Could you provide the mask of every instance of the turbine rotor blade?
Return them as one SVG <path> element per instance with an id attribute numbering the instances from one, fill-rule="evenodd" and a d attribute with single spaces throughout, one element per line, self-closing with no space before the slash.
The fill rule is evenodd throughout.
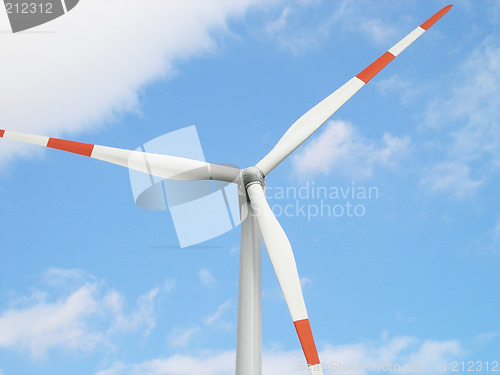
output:
<path id="1" fill-rule="evenodd" d="M 93 158 L 114 164 L 162 178 L 177 180 L 217 180 L 227 182 L 234 182 L 239 177 L 240 171 L 238 168 L 174 156 L 128 150 L 84 143 L 4 130 L 0 130 L 0 138 L 10 139 L 65 151 Z"/>
<path id="2" fill-rule="evenodd" d="M 298 335 L 307 363 L 312 374 L 323 374 L 308 317 L 294 255 L 289 241 L 283 229 L 276 218 L 268 204 L 261 183 L 252 183 L 247 186 L 247 192 L 255 214 L 261 233 L 266 248 L 277 277 L 288 307 Z"/>
<path id="3" fill-rule="evenodd" d="M 307 112 L 292 125 L 286 132 L 271 151 L 261 160 L 255 165 L 266 175 L 267 175 L 305 141 L 318 129 L 343 105 L 391 61 L 418 38 L 444 15 L 450 10 L 453 5 L 448 5 L 440 10 L 414 30 L 365 69 Z"/>

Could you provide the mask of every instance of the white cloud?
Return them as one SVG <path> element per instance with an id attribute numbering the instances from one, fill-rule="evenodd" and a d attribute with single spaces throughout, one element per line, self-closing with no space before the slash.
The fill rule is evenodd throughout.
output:
<path id="1" fill-rule="evenodd" d="M 461 343 L 455 340 L 445 341 L 426 340 L 422 341 L 416 338 L 403 336 L 383 339 L 379 342 L 363 342 L 354 344 L 333 346 L 327 344 L 319 354 L 326 373 L 339 373 L 339 364 L 350 366 L 347 372 L 355 374 L 366 374 L 370 369 L 358 371 L 357 364 L 369 362 L 375 365 L 384 365 L 390 362 L 401 365 L 419 365 L 430 364 L 434 366 L 446 360 L 455 360 L 464 350 Z M 180 375 L 196 373 L 211 374 L 234 374 L 235 351 L 224 351 L 222 352 L 210 352 L 200 355 L 174 355 L 170 357 L 157 359 L 134 364 L 115 363 L 108 369 L 96 373 L 96 375 L 123 375 L 142 374 L 146 373 L 150 375 Z M 263 357 L 263 374 L 272 374 L 276 375 L 287 374 L 307 374 L 308 372 L 301 350 L 286 351 L 280 350 L 264 350 Z"/>
<path id="2" fill-rule="evenodd" d="M 122 363 L 116 363 L 110 368 L 96 373 L 96 375 L 123 375 L 128 374 L 168 375 L 181 374 L 183 375 L 192 374 L 217 375 L 234 374 L 234 365 L 235 357 L 232 351 L 213 353 L 197 356 L 175 355 L 171 357 L 163 359 L 157 359 L 143 362 L 138 364 L 126 365 Z"/>
<path id="3" fill-rule="evenodd" d="M 409 363 L 429 363 L 434 365 L 442 363 L 446 359 L 455 358 L 463 352 L 461 344 L 458 340 L 443 341 L 425 340 L 417 351 L 407 356 Z"/>
<path id="4" fill-rule="evenodd" d="M 489 36 L 483 42 L 467 59 L 456 74 L 455 81 L 449 90 L 450 94 L 447 98 L 438 98 L 431 102 L 426 112 L 426 128 L 441 131 L 446 130 L 446 138 L 440 143 L 446 145 L 446 152 L 443 160 L 436 163 L 423 178 L 422 184 L 431 187 L 431 191 L 450 194 L 460 197 L 470 196 L 475 193 L 483 181 L 487 181 L 489 176 L 497 170 L 500 162 L 500 40 L 497 36 Z M 470 170 L 474 170 L 475 178 L 470 177 Z M 440 176 L 440 171 L 444 171 L 444 176 Z"/>
<path id="5" fill-rule="evenodd" d="M 302 288 L 303 288 L 307 285 L 311 284 L 312 283 L 312 279 L 305 277 L 300 277 L 300 283 Z"/>
<path id="6" fill-rule="evenodd" d="M 393 74 L 388 78 L 383 79 L 379 79 L 374 83 L 383 95 L 387 95 L 389 92 L 397 90 L 403 92 L 407 92 L 410 88 L 414 86 L 415 82 L 407 78 L 403 78 L 397 74 Z"/>
<path id="7" fill-rule="evenodd" d="M 291 8 L 287 6 L 283 10 L 279 17 L 279 18 L 270 21 L 265 25 L 264 29 L 266 33 L 272 34 L 276 33 L 284 29 L 287 23 L 287 20 L 290 14 Z"/>
<path id="8" fill-rule="evenodd" d="M 201 283 L 206 287 L 212 287 L 215 285 L 216 281 L 215 277 L 213 275 L 210 270 L 203 268 L 199 271 L 198 275 Z"/>
<path id="9" fill-rule="evenodd" d="M 474 179 L 470 175 L 471 170 L 465 163 L 459 162 L 445 162 L 434 165 L 427 173 L 425 177 L 421 180 L 421 185 L 425 187 L 428 191 L 435 193 L 450 193 L 458 198 L 463 198 L 472 194 L 481 186 L 482 182 Z"/>
<path id="10" fill-rule="evenodd" d="M 373 83 L 383 95 L 387 95 L 392 94 L 400 100 L 403 105 L 407 106 L 415 102 L 416 99 L 424 95 L 428 95 L 433 89 L 429 83 L 425 82 L 421 79 L 417 81 L 414 77 L 403 77 L 397 74 L 393 74 L 387 78 L 379 78 Z"/>
<path id="11" fill-rule="evenodd" d="M 291 3 L 280 12 L 278 17 L 273 20 L 267 22 L 262 29 L 267 37 L 275 41 L 280 48 L 296 55 L 304 53 L 318 47 L 327 40 L 331 32 L 332 26 L 336 24 L 343 15 L 348 2 L 344 0 L 335 4 L 335 10 L 330 14 L 323 14 L 322 18 L 313 22 L 304 22 L 303 14 L 307 9 L 316 5 L 316 1 L 306 1 Z"/>
<path id="12" fill-rule="evenodd" d="M 494 233 L 494 240 L 498 242 L 499 240 L 500 242 L 500 221 L 498 221 L 493 231 Z"/>
<path id="13" fill-rule="evenodd" d="M 474 341 L 478 344 L 480 345 L 484 345 L 488 344 L 497 339 L 500 338 L 500 332 L 498 331 L 494 331 L 485 333 L 476 336 Z"/>
<path id="14" fill-rule="evenodd" d="M 63 269 L 52 267 L 45 272 L 43 276 L 43 282 L 48 285 L 54 287 L 62 287 L 70 285 L 73 286 L 76 284 L 81 284 L 89 280 L 95 281 L 93 276 L 81 270 L 77 269 Z"/>
<path id="15" fill-rule="evenodd" d="M 231 255 L 234 255 L 239 253 L 240 249 L 240 247 L 238 243 L 237 245 L 235 245 L 231 246 L 231 247 L 229 251 Z"/>
<path id="16" fill-rule="evenodd" d="M 234 303 L 232 299 L 230 299 L 225 301 L 225 302 L 218 306 L 216 312 L 208 316 L 204 319 L 204 323 L 207 325 L 211 325 L 219 321 L 224 313 L 228 310 L 232 308 L 234 305 Z"/>
<path id="17" fill-rule="evenodd" d="M 395 36 L 397 35 L 396 30 L 393 26 L 383 23 L 381 19 L 377 18 L 370 19 L 365 19 L 356 21 L 356 26 L 353 26 L 355 29 L 363 33 L 370 38 L 379 45 L 386 45 L 394 41 Z"/>
<path id="18" fill-rule="evenodd" d="M 295 54 L 301 54 L 319 47 L 329 39 L 334 31 L 337 36 L 344 32 L 351 32 L 360 34 L 371 42 L 388 48 L 390 43 L 394 42 L 399 34 L 394 26 L 386 23 L 375 14 L 386 11 L 387 5 L 381 5 L 375 2 L 359 4 L 353 1 L 343 0 L 335 2 L 331 2 L 327 8 L 330 11 L 324 12 L 318 17 L 302 16 L 307 12 L 318 5 L 318 1 L 306 1 L 291 3 L 281 11 L 275 19 L 267 22 L 262 28 L 265 34 L 276 42 L 280 48 Z"/>
<path id="19" fill-rule="evenodd" d="M 280 33 L 274 36 L 280 48 L 288 51 L 295 55 L 300 55 L 317 48 L 325 41 L 326 41 L 329 35 L 329 25 L 328 23 L 320 25 L 313 30 L 305 29 L 296 29 L 294 32 L 284 31 L 289 29 L 283 28 Z"/>
<path id="20" fill-rule="evenodd" d="M 170 347 L 175 348 L 184 348 L 188 347 L 195 336 L 201 332 L 201 327 L 195 326 L 184 329 L 177 327 L 175 327 L 170 333 L 167 340 Z"/>
<path id="21" fill-rule="evenodd" d="M 198 336 L 203 333 L 202 328 L 198 323 L 187 328 L 175 327 L 171 330 L 167 337 L 168 345 L 173 348 L 185 348 L 191 345 L 192 341 Z M 203 328 L 212 328 L 228 330 L 232 329 L 232 323 L 223 320 L 222 318 L 227 311 L 233 309 L 234 303 L 232 299 L 229 299 L 218 306 L 215 312 L 205 317 L 202 321 L 204 326 Z"/>
<path id="22" fill-rule="evenodd" d="M 418 317 L 411 316 L 407 316 L 407 315 L 402 313 L 398 308 L 395 313 L 396 320 L 410 323 L 415 321 L 419 319 Z"/>
<path id="23" fill-rule="evenodd" d="M 485 255 L 500 254 L 500 220 L 498 220 L 494 226 L 484 231 L 484 233 L 474 240 L 472 242 L 469 246 L 469 251 L 473 252 L 476 254 Z"/>
<path id="24" fill-rule="evenodd" d="M 99 313 L 98 302 L 95 298 L 96 284 L 86 284 L 65 298 L 54 302 L 47 302 L 43 301 L 23 309 L 15 309 L 4 311 L 0 317 L 0 347 L 21 349 L 28 350 L 34 358 L 42 358 L 46 351 L 54 347 L 59 347 L 72 350 L 89 350 L 105 340 L 101 333 L 87 330 L 87 320 Z"/>
<path id="25" fill-rule="evenodd" d="M 42 358 L 47 351 L 56 348 L 72 351 L 89 351 L 105 346 L 117 346 L 124 338 L 116 335 L 117 326 L 123 328 L 122 332 L 130 329 L 139 333 L 150 329 L 153 302 L 165 288 L 155 288 L 138 299 L 136 310 L 127 315 L 123 296 L 115 291 L 106 290 L 102 282 L 97 282 L 91 275 L 86 279 L 82 279 L 79 287 L 70 292 L 51 301 L 47 292 L 42 300 L 24 302 L 26 306 L 10 308 L 0 314 L 0 348 L 27 351 L 36 359 Z M 461 342 L 456 340 L 421 340 L 415 337 L 401 336 L 391 338 L 385 333 L 379 341 L 368 341 L 345 345 L 333 345 L 323 342 L 320 357 L 329 372 L 337 372 L 332 368 L 334 361 L 350 364 L 367 361 L 383 364 L 389 362 L 403 364 L 439 363 L 445 360 L 455 359 L 464 352 Z M 144 361 L 139 363 L 128 363 L 116 362 L 108 368 L 97 372 L 96 375 L 130 375 L 134 374 L 165 375 L 172 375 L 192 373 L 215 374 L 227 374 L 234 373 L 235 350 L 225 351 L 200 350 L 198 354 L 188 355 L 173 354 L 172 356 Z M 305 369 L 302 350 L 264 350 L 263 359 L 264 374 L 303 374 Z M 199 325 L 182 329 L 177 328 L 171 331 L 169 343 L 172 348 L 187 348 L 201 331 Z M 203 321 L 207 327 L 219 322 L 224 312 L 233 306 L 233 300 L 227 300 L 218 307 L 216 312 Z M 52 269 L 47 272 L 45 279 L 53 280 L 53 275 L 67 275 L 69 280 L 74 280 L 74 276 L 84 274 L 77 270 L 62 270 Z"/>
<path id="26" fill-rule="evenodd" d="M 2 57 L 0 68 L 0 79 L 2 86 L 0 93 L 0 121 L 2 128 L 48 135 L 55 135 L 93 129 L 103 122 L 115 119 L 123 112 L 139 111 L 140 91 L 150 82 L 175 75 L 175 63 L 214 49 L 216 43 L 212 32 L 227 29 L 226 23 L 229 18 L 241 16 L 254 4 L 262 0 L 220 0 L 208 2 L 199 0 L 177 2 L 154 0 L 139 3 L 131 0 L 85 0 L 68 14 L 29 32 L 2 36 Z M 1 141 L 0 159 L 3 163 L 15 155 L 30 152 L 34 148 Z M 0 30 L 10 29 L 6 13 L 0 11 Z"/>
<path id="27" fill-rule="evenodd" d="M 488 141 L 486 135 L 491 135 L 498 125 L 497 119 L 500 111 L 500 89 L 498 84 L 500 80 L 500 38 L 493 36 L 486 38 L 480 46 L 472 52 L 459 71 L 454 84 L 450 89 L 451 95 L 447 98 L 433 101 L 427 110 L 427 125 L 431 127 L 442 127 L 458 120 L 466 120 L 466 125 L 462 127 L 459 134 L 466 132 L 470 134 L 479 131 L 483 141 Z M 472 149 L 465 145 L 456 145 L 465 147 L 456 151 L 471 153 L 477 147 L 486 147 L 490 142 L 486 142 L 484 145 L 474 144 Z M 498 141 L 497 136 L 491 141 Z M 494 128 L 487 128 L 488 124 Z"/>
<path id="28" fill-rule="evenodd" d="M 156 288 L 140 297 L 137 302 L 136 310 L 127 313 L 124 298 L 117 291 L 107 290 L 101 282 L 79 270 L 64 270 L 52 268 L 44 276 L 44 281 L 49 281 L 50 291 L 36 291 L 29 297 L 19 298 L 11 303 L 9 308 L 0 313 L 0 348 L 30 352 L 31 358 L 42 359 L 49 350 L 56 348 L 73 351 L 91 351 L 103 345 L 108 345 L 116 333 L 141 332 L 147 335 L 156 324 L 155 304 L 161 289 Z M 67 284 L 63 283 L 66 278 Z"/>
<path id="29" fill-rule="evenodd" d="M 136 310 L 129 314 L 125 314 L 124 297 L 115 291 L 112 291 L 107 294 L 104 299 L 104 306 L 109 309 L 113 316 L 112 324 L 110 328 L 110 332 L 126 332 L 135 331 L 140 329 L 144 330 L 144 335 L 148 335 L 152 331 L 156 324 L 156 303 L 160 292 L 160 288 L 155 288 L 147 293 L 139 297 L 136 303 Z"/>
<path id="30" fill-rule="evenodd" d="M 384 47 L 387 49 L 405 35 L 404 33 L 410 31 L 412 26 L 414 27 L 417 25 L 408 25 L 407 21 L 401 16 L 405 14 L 405 9 L 399 3 L 392 1 L 362 2 L 350 1 L 344 1 L 342 15 L 339 19 L 340 25 L 346 30 L 358 33 L 365 37 L 371 43 L 378 47 Z M 401 24 L 401 20 L 404 20 L 401 28 L 397 27 Z M 388 13 L 388 8 L 392 11 Z"/>
<path id="31" fill-rule="evenodd" d="M 352 124 L 339 120 L 327 122 L 323 132 L 299 150 L 292 158 L 295 173 L 301 177 L 309 177 L 319 174 L 328 175 L 333 171 L 342 173 L 350 177 L 363 178 L 371 175 L 375 166 L 394 167 L 398 163 L 400 158 L 410 150 L 410 141 L 408 137 L 398 138 L 387 133 L 377 142 L 363 138 Z"/>

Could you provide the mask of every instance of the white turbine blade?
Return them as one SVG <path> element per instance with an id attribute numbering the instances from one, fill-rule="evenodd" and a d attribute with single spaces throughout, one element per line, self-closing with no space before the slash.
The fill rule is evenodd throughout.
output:
<path id="1" fill-rule="evenodd" d="M 306 113 L 293 124 L 278 142 L 274 148 L 256 165 L 266 176 L 269 173 L 284 160 L 319 128 L 344 104 L 370 80 L 390 62 L 419 37 L 445 14 L 450 10 L 453 5 L 448 5 L 439 11 L 409 34 L 384 54 L 365 69 L 342 86 Z"/>
<path id="2" fill-rule="evenodd" d="M 10 139 L 65 151 L 89 157 L 125 167 L 162 178 L 177 180 L 216 180 L 228 182 L 235 182 L 240 173 L 239 169 L 227 166 L 200 161 L 179 157 L 114 148 L 53 138 L 4 130 L 0 130 L 0 138 Z"/>
<path id="3" fill-rule="evenodd" d="M 323 374 L 312 333 L 303 296 L 295 260 L 290 243 L 285 233 L 268 204 L 262 187 L 260 183 L 254 183 L 247 186 L 247 190 L 261 233 L 266 248 L 277 277 L 288 307 L 306 358 L 311 374 Z"/>

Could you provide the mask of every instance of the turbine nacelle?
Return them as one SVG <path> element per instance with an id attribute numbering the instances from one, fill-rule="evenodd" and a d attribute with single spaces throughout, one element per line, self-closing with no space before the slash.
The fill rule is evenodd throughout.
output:
<path id="1" fill-rule="evenodd" d="M 260 183 L 264 188 L 265 184 L 265 177 L 264 173 L 257 167 L 255 166 L 253 167 L 249 167 L 243 170 L 242 169 L 241 175 L 244 187 L 248 190 L 248 186 L 255 183 Z"/>

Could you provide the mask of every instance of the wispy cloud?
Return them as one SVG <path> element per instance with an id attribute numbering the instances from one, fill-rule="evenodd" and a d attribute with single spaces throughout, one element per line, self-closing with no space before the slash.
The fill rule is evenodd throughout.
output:
<path id="1" fill-rule="evenodd" d="M 436 364 L 440 364 L 447 360 L 454 360 L 465 351 L 459 340 L 423 340 L 413 337 L 401 336 L 399 337 L 386 338 L 378 342 L 360 342 L 355 344 L 334 346 L 327 343 L 319 353 L 326 373 L 335 373 L 339 371 L 338 365 L 350 366 L 349 373 L 360 374 L 377 371 L 373 368 L 358 368 L 358 363 L 364 364 L 370 363 L 374 366 L 391 364 L 423 366 L 429 364 L 434 369 Z M 142 373 L 153 375 L 177 375 L 189 373 L 218 374 L 234 374 L 235 351 L 224 351 L 222 352 L 211 352 L 196 356 L 178 355 L 132 364 L 116 363 L 109 368 L 96 373 L 96 375 L 128 375 Z M 281 350 L 264 350 L 263 357 L 263 374 L 302 374 L 309 373 L 301 350 L 286 351 Z"/>
<path id="2" fill-rule="evenodd" d="M 287 24 L 287 21 L 289 14 L 290 16 L 291 8 L 287 6 L 282 11 L 280 15 L 277 19 L 270 20 L 264 27 L 264 31 L 269 34 L 274 34 L 279 32 L 285 28 Z"/>
<path id="3" fill-rule="evenodd" d="M 211 325 L 219 321 L 225 312 L 230 309 L 234 306 L 234 303 L 232 299 L 229 299 L 224 302 L 220 305 L 218 307 L 216 311 L 212 314 L 208 316 L 204 319 L 204 323 L 207 325 Z"/>
<path id="4" fill-rule="evenodd" d="M 318 48 L 330 38 L 332 34 L 339 34 L 343 32 L 357 33 L 379 46 L 389 47 L 390 42 L 394 42 L 398 35 L 397 30 L 393 25 L 387 23 L 376 15 L 385 7 L 370 3 L 357 4 L 353 1 L 343 0 L 330 3 L 329 10 L 318 18 L 317 14 L 314 18 L 303 16 L 318 4 L 314 1 L 305 1 L 292 3 L 281 10 L 277 17 L 268 21 L 263 27 L 264 33 L 278 44 L 281 49 L 286 50 L 296 55 Z M 366 11 L 367 4 L 371 7 L 371 12 Z M 304 19 L 310 19 L 311 22 L 304 22 Z"/>
<path id="5" fill-rule="evenodd" d="M 211 271 L 205 268 L 202 268 L 198 273 L 199 278 L 201 283 L 206 287 L 212 287 L 216 284 L 216 280 Z"/>
<path id="6" fill-rule="evenodd" d="M 41 301 L 34 305 L 28 306 L 22 309 L 14 309 L 3 311 L 0 317 L 0 346 L 4 348 L 11 348 L 28 350 L 33 358 L 40 359 L 50 348 L 59 347 L 72 350 L 91 350 L 98 344 L 104 342 L 104 337 L 102 333 L 87 329 L 87 323 L 89 319 L 99 314 L 99 303 L 95 297 L 97 285 L 93 284 L 86 284 L 66 297 L 53 302 Z"/>
<path id="7" fill-rule="evenodd" d="M 9 308 L 0 313 L 0 348 L 28 351 L 33 358 L 42 359 L 47 351 L 56 348 L 73 351 L 92 351 L 98 347 L 108 345 L 114 334 L 126 332 L 141 332 L 147 335 L 155 325 L 155 304 L 161 289 L 156 288 L 140 297 L 137 302 L 137 309 L 127 313 L 123 296 L 112 290 L 107 290 L 102 282 L 96 281 L 94 277 L 78 270 L 64 270 L 52 268 L 45 275 L 44 280 L 49 282 L 46 290 L 33 292 L 32 296 L 19 298 L 11 302 Z M 68 284 L 63 283 L 66 279 Z"/>
<path id="8" fill-rule="evenodd" d="M 393 136 L 386 132 L 380 141 L 369 140 L 361 136 L 351 123 L 339 120 L 327 122 L 324 130 L 320 135 L 313 139 L 294 156 L 292 160 L 295 174 L 303 178 L 320 174 L 327 175 L 334 171 L 351 177 L 362 178 L 370 176 L 376 166 L 393 167 L 397 165 L 402 156 L 410 151 L 410 141 L 408 137 L 401 138 Z"/>
<path id="9" fill-rule="evenodd" d="M 162 358 L 129 365 L 117 362 L 109 368 L 98 372 L 94 375 L 121 375 L 144 374 L 153 375 L 196 374 L 217 375 L 234 374 L 234 367 L 235 355 L 233 351 L 228 351 L 217 353 L 210 353 L 198 356 L 176 355 L 166 358 Z"/>
<path id="10" fill-rule="evenodd" d="M 498 340 L 500 337 L 500 331 L 491 331 L 493 332 L 488 332 L 480 334 L 476 336 L 474 341 L 479 345 L 483 345 L 488 344 L 495 340 Z"/>
<path id="11" fill-rule="evenodd" d="M 300 277 L 300 283 L 303 289 L 306 285 L 312 284 L 311 283 L 313 282 L 311 278 L 304 277 Z"/>
<path id="12" fill-rule="evenodd" d="M 482 182 L 471 177 L 471 169 L 465 163 L 458 161 L 454 161 L 450 162 L 445 162 L 434 165 L 431 169 L 426 172 L 426 176 L 421 181 L 421 185 L 430 192 L 437 193 L 449 193 L 458 198 L 463 198 L 472 194 L 481 186 Z"/>
<path id="13" fill-rule="evenodd" d="M 135 331 L 139 329 L 143 330 L 146 337 L 152 331 L 156 324 L 156 303 L 160 293 L 160 288 L 155 288 L 139 297 L 136 303 L 136 310 L 129 314 L 125 314 L 124 299 L 122 295 L 115 291 L 111 291 L 105 296 L 104 305 L 112 312 L 113 316 L 111 327 L 110 326 L 111 331 L 126 332 Z"/>
<path id="14" fill-rule="evenodd" d="M 79 269 L 63 269 L 52 267 L 47 270 L 43 275 L 43 282 L 48 285 L 54 287 L 64 287 L 73 286 L 73 288 L 75 284 L 81 284 L 85 282 L 90 280 L 95 281 L 94 276 L 90 274 Z"/>
<path id="15" fill-rule="evenodd" d="M 398 321 L 402 321 L 408 323 L 414 322 L 415 321 L 419 319 L 418 317 L 410 316 L 408 316 L 400 311 L 401 310 L 397 309 L 395 315 L 395 316 Z"/>
<path id="16" fill-rule="evenodd" d="M 175 327 L 171 329 L 167 337 L 168 344 L 171 348 L 178 349 L 186 348 L 192 346 L 194 340 L 207 334 L 206 329 L 217 329 L 230 330 L 233 324 L 223 319 L 226 312 L 234 308 L 234 299 L 228 299 L 217 307 L 216 311 L 204 317 L 200 322 L 187 327 Z"/>
<path id="17" fill-rule="evenodd" d="M 72 351 L 91 351 L 103 346 L 116 346 L 124 338 L 115 335 L 117 327 L 138 333 L 150 330 L 153 302 L 165 288 L 156 288 L 138 298 L 136 310 L 126 315 L 124 298 L 115 291 L 106 289 L 103 282 L 91 277 L 81 280 L 81 286 L 66 294 L 53 299 L 49 290 L 42 299 L 38 298 L 31 302 L 22 301 L 27 306 L 19 306 L 3 311 L 0 317 L 0 348 L 28 351 L 33 358 L 40 359 L 48 351 L 55 348 Z M 333 345 L 323 342 L 321 346 L 320 356 L 328 371 L 335 371 L 331 366 L 334 361 L 349 363 L 370 361 L 374 363 L 396 362 L 401 364 L 412 363 L 438 363 L 451 358 L 455 359 L 465 351 L 459 340 L 446 340 L 442 341 L 403 336 L 391 337 L 384 335 L 381 340 L 367 341 L 346 345 Z M 140 373 L 170 375 L 190 373 L 219 374 L 229 374 L 234 372 L 234 351 L 202 351 L 194 355 L 175 355 L 136 363 L 117 362 L 105 369 L 98 371 L 95 375 L 128 375 Z M 302 352 L 298 349 L 293 351 L 275 350 L 265 350 L 263 358 L 264 373 L 270 371 L 274 374 L 302 374 L 306 369 Z M 172 348 L 187 348 L 202 330 L 198 324 L 184 329 L 177 328 L 171 331 L 168 342 Z M 233 300 L 227 300 L 217 307 L 216 312 L 205 318 L 203 324 L 207 327 L 220 322 L 223 314 L 233 306 Z M 53 280 L 55 275 L 64 275 L 70 280 L 74 280 L 84 273 L 78 270 L 64 270 L 52 269 L 46 273 L 46 280 Z M 490 340 L 495 336 L 489 335 Z"/>
<path id="18" fill-rule="evenodd" d="M 500 254 L 500 220 L 497 220 L 495 224 L 491 227 L 486 229 L 478 238 L 474 239 L 468 247 L 470 252 L 475 254 L 484 255 L 493 255 Z"/>
<path id="19" fill-rule="evenodd" d="M 373 40 L 377 45 L 384 45 L 388 46 L 389 43 L 393 42 L 397 36 L 396 29 L 391 25 L 385 23 L 379 18 L 373 18 L 369 19 L 365 18 L 366 19 L 358 19 L 354 26 L 353 24 L 352 28 L 364 34 L 369 38 Z"/>
<path id="20" fill-rule="evenodd" d="M 291 4 L 282 9 L 277 17 L 266 22 L 263 28 L 264 33 L 272 40 L 274 40 L 281 49 L 288 51 L 295 55 L 299 55 L 318 47 L 327 40 L 331 32 L 332 27 L 342 16 L 348 3 L 347 1 L 341 1 L 335 4 L 334 10 L 329 14 L 323 15 L 322 19 L 315 19 L 314 22 L 304 23 L 304 19 L 303 14 L 316 5 L 314 1 L 304 1 Z"/>
<path id="21" fill-rule="evenodd" d="M 176 349 L 188 347 L 195 336 L 201 333 L 201 329 L 198 325 L 186 328 L 174 327 L 170 332 L 167 339 L 169 347 Z"/>
<path id="22" fill-rule="evenodd" d="M 445 138 L 441 143 L 447 145 L 444 160 L 437 162 L 426 174 L 422 180 L 422 184 L 434 192 L 450 194 L 462 198 L 473 195 L 487 178 L 497 170 L 500 162 L 500 38 L 492 35 L 486 38 L 478 48 L 474 50 L 456 74 L 455 81 L 450 88 L 450 94 L 446 99 L 439 98 L 432 101 L 426 112 L 426 128 L 445 132 Z M 474 170 L 475 177 L 471 177 L 471 170 Z"/>
<path id="23" fill-rule="evenodd" d="M 406 106 L 413 103 L 417 98 L 421 97 L 425 94 L 429 94 L 433 89 L 430 84 L 428 84 L 421 79 L 417 81 L 414 77 L 404 77 L 398 74 L 393 74 L 388 78 L 375 80 L 374 84 L 383 95 L 388 95 L 392 94 L 399 98 L 402 104 Z"/>

